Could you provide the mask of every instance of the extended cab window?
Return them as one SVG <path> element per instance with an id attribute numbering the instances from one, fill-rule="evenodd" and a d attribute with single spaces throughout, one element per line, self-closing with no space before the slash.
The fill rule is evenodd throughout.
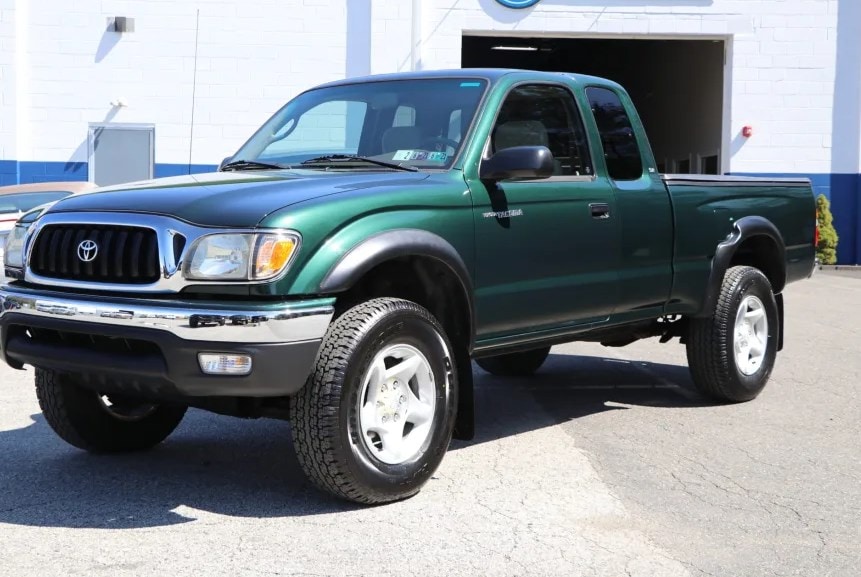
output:
<path id="1" fill-rule="evenodd" d="M 582 122 L 570 92 L 561 86 L 545 85 L 525 85 L 514 88 L 507 96 L 502 106 L 491 136 L 491 153 L 514 146 L 547 146 L 554 157 L 556 175 L 569 176 L 592 175 L 592 167 Z"/>
<path id="2" fill-rule="evenodd" d="M 604 88 L 590 87 L 585 90 L 594 116 L 601 139 L 609 176 L 615 180 L 636 180 L 642 176 L 643 170 L 641 155 L 629 117 L 619 97 L 615 92 Z"/>

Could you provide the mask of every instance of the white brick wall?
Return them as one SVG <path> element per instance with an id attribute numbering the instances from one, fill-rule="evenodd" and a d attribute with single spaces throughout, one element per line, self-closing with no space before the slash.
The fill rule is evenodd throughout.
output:
<path id="1" fill-rule="evenodd" d="M 18 102 L 18 118 L 29 116 L 30 145 L 10 151 L 7 138 L 0 157 L 22 160 L 86 161 L 86 136 L 89 122 L 156 123 L 156 163 L 188 163 L 194 63 L 196 11 L 200 9 L 193 163 L 212 164 L 233 151 L 286 100 L 309 86 L 344 77 L 346 36 L 344 0 L 261 0 L 227 1 L 103 0 L 43 0 L 30 4 L 28 30 L 30 38 L 24 57 L 29 71 L 28 98 Z M 126 16 L 135 19 L 135 32 L 122 35 L 105 31 L 107 17 Z M 110 106 L 120 97 L 129 104 L 124 109 Z M 10 91 L 5 81 L 1 84 L 4 101 Z M 0 57 L 0 70 L 4 70 L 5 49 Z M 4 48 L 8 32 L 0 27 Z M 4 26 L 7 0 L 2 0 L 4 18 L 0 26 Z"/>
<path id="2" fill-rule="evenodd" d="M 14 158 L 16 146 L 16 89 L 15 58 L 16 36 L 15 21 L 16 17 L 15 0 L 0 0 L 0 159 Z"/>
<path id="3" fill-rule="evenodd" d="M 87 123 L 104 121 L 156 123 L 156 162 L 181 163 L 188 161 L 197 8 L 200 12 L 193 163 L 215 163 L 232 151 L 269 115 L 301 89 L 351 73 L 408 71 L 414 63 L 426 69 L 460 66 L 463 31 L 497 31 L 501 34 L 713 36 L 729 40 L 731 90 L 725 140 L 730 170 L 737 172 L 858 172 L 857 140 L 846 158 L 832 158 L 831 151 L 844 144 L 832 138 L 833 119 L 847 117 L 857 124 L 853 131 L 838 131 L 842 138 L 857 138 L 861 128 L 860 104 L 834 98 L 835 76 L 845 83 L 861 82 L 861 60 L 857 51 L 837 61 L 838 34 L 861 36 L 861 11 L 856 0 L 714 0 L 710 2 L 644 3 L 545 1 L 528 10 L 509 10 L 491 0 L 192 0 L 0 0 L 0 159 L 85 161 Z M 136 32 L 120 36 L 105 32 L 107 16 L 134 17 Z M 28 39 L 26 46 L 14 48 L 22 16 Z M 417 6 L 420 14 L 419 41 L 414 48 L 413 10 Z M 755 137 L 745 141 L 737 136 L 747 123 L 755 128 Z M 15 80 L 14 63 L 27 66 L 21 83 Z M 130 106 L 113 110 L 110 101 L 124 97 Z M 847 110 L 833 111 L 835 100 Z M 370 27 L 360 24 L 367 16 Z M 27 10 L 15 10 L 26 2 Z"/>

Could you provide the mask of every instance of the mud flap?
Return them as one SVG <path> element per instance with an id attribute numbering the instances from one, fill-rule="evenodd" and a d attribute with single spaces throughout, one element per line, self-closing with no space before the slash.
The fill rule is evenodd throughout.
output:
<path id="1" fill-rule="evenodd" d="M 782 351 L 784 344 L 784 334 L 785 330 L 784 319 L 784 300 L 782 292 L 781 294 L 775 295 L 778 313 L 778 338 L 777 351 Z"/>
<path id="2" fill-rule="evenodd" d="M 459 351 L 456 358 L 458 375 L 458 407 L 453 434 L 453 439 L 468 441 L 474 438 L 475 429 L 474 408 L 474 394 L 472 364 L 470 356 L 464 347 L 458 347 Z"/>

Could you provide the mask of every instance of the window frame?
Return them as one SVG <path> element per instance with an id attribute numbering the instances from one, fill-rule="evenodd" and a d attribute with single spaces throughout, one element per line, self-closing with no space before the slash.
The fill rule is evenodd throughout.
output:
<path id="1" fill-rule="evenodd" d="M 571 98 L 574 111 L 579 115 L 583 132 L 584 140 L 586 144 L 592 169 L 592 175 L 555 175 L 541 179 L 527 180 L 527 182 L 541 182 L 545 181 L 552 182 L 591 182 L 597 180 L 597 174 L 594 150 L 581 106 L 575 91 L 569 86 L 564 83 L 544 80 L 521 80 L 508 87 L 495 110 L 486 139 L 484 143 L 478 169 L 479 174 L 481 164 L 490 158 L 491 139 L 504 103 L 513 91 L 524 86 L 548 86 L 560 88 L 566 91 Z"/>

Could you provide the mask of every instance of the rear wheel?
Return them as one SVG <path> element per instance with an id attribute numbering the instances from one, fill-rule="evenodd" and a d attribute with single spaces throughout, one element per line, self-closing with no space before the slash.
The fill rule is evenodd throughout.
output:
<path id="1" fill-rule="evenodd" d="M 35 383 L 38 400 L 44 416 L 51 428 L 66 442 L 76 447 L 90 452 L 109 453 L 135 451 L 148 449 L 162 442 L 180 423 L 188 407 L 177 405 L 157 404 L 126 395 L 104 395 L 78 385 L 71 376 L 50 370 L 37 368 L 35 372 Z"/>
<path id="2" fill-rule="evenodd" d="M 740 402 L 753 399 L 763 390 L 770 376 L 776 357 L 779 325 L 777 304 L 768 279 L 758 270 L 752 267 L 741 266 L 730 268 L 724 277 L 714 312 L 709 318 L 692 319 L 687 347 L 687 357 L 695 385 L 702 393 L 719 401 Z"/>
<path id="3" fill-rule="evenodd" d="M 438 467 L 449 445 L 455 420 L 457 393 L 456 373 L 451 348 L 442 328 L 429 312 L 415 303 L 394 298 L 381 298 L 362 303 L 350 309 L 332 323 L 321 346 L 316 366 L 306 385 L 291 401 L 291 421 L 298 460 L 313 483 L 320 488 L 348 500 L 369 504 L 399 500 L 416 494 Z"/>
<path id="4" fill-rule="evenodd" d="M 485 371 L 498 376 L 529 376 L 536 372 L 543 364 L 549 355 L 550 347 L 540 348 L 522 352 L 512 353 L 476 359 L 476 363 Z"/>

